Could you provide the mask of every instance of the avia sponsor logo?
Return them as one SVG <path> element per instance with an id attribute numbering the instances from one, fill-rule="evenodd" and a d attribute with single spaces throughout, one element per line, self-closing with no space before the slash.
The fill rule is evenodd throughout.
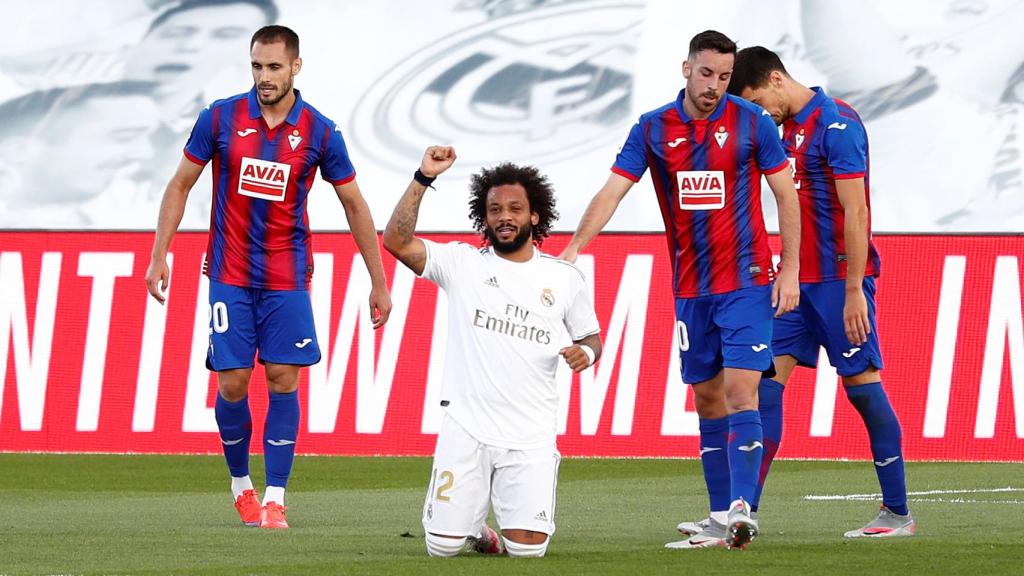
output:
<path id="1" fill-rule="evenodd" d="M 644 3 L 615 0 L 594 0 L 586 2 L 500 3 L 488 2 L 462 3 L 466 10 L 480 9 L 486 15 L 479 23 L 430 41 L 399 60 L 363 94 L 353 111 L 347 132 L 354 146 L 383 164 L 401 170 L 421 157 L 423 141 L 460 142 L 460 161 L 449 171 L 465 177 L 475 166 L 517 150 L 517 161 L 535 164 L 577 158 L 590 151 L 609 148 L 620 142 L 632 120 L 633 78 L 640 34 L 644 23 Z"/>
<path id="2" fill-rule="evenodd" d="M 272 201 L 284 201 L 291 165 L 252 158 L 243 156 L 240 171 L 238 193 L 242 195 Z"/>
<path id="3" fill-rule="evenodd" d="M 706 210 L 719 209 L 725 206 L 726 186 L 724 172 L 720 171 L 682 171 L 676 173 L 678 186 L 679 202 L 679 208 L 683 210 Z"/>

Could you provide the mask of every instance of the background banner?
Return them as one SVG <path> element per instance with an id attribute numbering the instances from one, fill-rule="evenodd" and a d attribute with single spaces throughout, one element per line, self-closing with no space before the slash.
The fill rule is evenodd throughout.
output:
<path id="1" fill-rule="evenodd" d="M 219 452 L 213 408 L 217 384 L 203 365 L 210 330 L 206 278 L 200 274 L 206 234 L 180 233 L 172 246 L 172 279 L 166 308 L 147 296 L 144 281 L 152 234 L 119 232 L 0 232 L 0 451 L 192 453 Z M 907 459 L 1020 461 L 1024 458 L 1024 334 L 1021 303 L 1024 236 L 942 236 L 882 235 L 875 238 L 884 261 L 878 296 L 878 323 L 885 361 L 884 382 L 902 424 Z M 388 257 L 384 258 L 395 307 L 388 325 L 374 333 L 367 318 L 368 276 L 349 234 L 317 234 L 312 296 L 323 360 L 303 373 L 300 386 L 302 411 L 299 452 L 326 454 L 431 454 L 440 421 L 439 384 L 445 352 L 446 300 L 437 289 Z M 696 457 L 699 433 L 689 388 L 680 381 L 668 262 L 662 234 L 605 234 L 598 236 L 578 262 L 592 283 L 606 350 L 596 369 L 574 377 L 567 369 L 559 374 L 562 400 L 559 446 L 566 456 Z M 780 456 L 805 458 L 870 458 L 866 434 L 826 360 L 818 372 L 799 368 L 786 393 L 785 435 Z M 267 397 L 262 370 L 256 369 L 251 389 L 256 438 L 261 437 Z M 546 252 L 558 253 L 570 237 L 561 233 L 544 242 Z M 478 242 L 470 235 L 431 234 L 433 240 Z"/>
<path id="2" fill-rule="evenodd" d="M 796 80 L 820 86 L 856 107 L 866 121 L 871 147 L 871 186 L 876 232 L 1024 231 L 1024 33 L 1024 0 L 860 0 L 724 0 L 702 3 L 667 0 L 470 0 L 342 2 L 323 0 L 106 0 L 101 11 L 91 2 L 0 0 L 18 22 L 0 41 L 0 228 L 71 229 L 150 229 L 155 226 L 159 200 L 200 110 L 210 102 L 249 90 L 249 38 L 258 27 L 275 22 L 293 27 L 301 37 L 303 68 L 295 83 L 307 101 L 340 125 L 376 223 L 385 222 L 428 144 L 455 145 L 461 160 L 438 184 L 453 202 L 425 204 L 420 221 L 425 230 L 464 231 L 467 175 L 502 161 L 535 164 L 551 177 L 560 199 L 559 230 L 572 231 L 593 193 L 605 182 L 618 149 L 638 115 L 673 100 L 684 83 L 680 69 L 690 37 L 707 28 L 722 30 L 742 47 L 761 44 L 777 51 Z M 658 231 L 663 221 L 646 180 L 621 204 L 608 230 Z M 347 230 L 344 215 L 330 187 L 319 181 L 309 200 L 313 228 Z M 210 176 L 204 175 L 192 193 L 183 227 L 204 230 L 209 222 Z M 774 199 L 765 194 L 768 227 L 776 228 Z"/>

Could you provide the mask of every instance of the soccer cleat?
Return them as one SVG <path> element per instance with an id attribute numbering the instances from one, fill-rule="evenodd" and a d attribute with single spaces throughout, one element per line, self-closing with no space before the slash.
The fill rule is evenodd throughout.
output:
<path id="1" fill-rule="evenodd" d="M 261 521 L 261 508 L 259 500 L 254 489 L 249 489 L 243 491 L 235 500 L 235 507 L 239 514 L 242 523 L 248 526 L 259 526 Z"/>
<path id="2" fill-rule="evenodd" d="M 735 548 L 744 549 L 749 543 L 755 539 L 758 533 L 758 525 L 757 520 L 753 518 L 748 504 L 741 498 L 733 501 L 728 515 L 726 543 L 729 548 Z"/>
<path id="3" fill-rule="evenodd" d="M 911 515 L 898 515 L 883 505 L 876 518 L 862 528 L 846 532 L 844 536 L 849 538 L 866 537 L 880 538 L 884 537 L 913 536 L 916 532 L 916 524 Z"/>
<path id="4" fill-rule="evenodd" d="M 286 520 L 286 507 L 276 502 L 269 502 L 262 507 L 260 520 L 259 524 L 260 528 L 273 529 L 287 529 L 289 526 Z"/>
<path id="5" fill-rule="evenodd" d="M 689 522 L 687 521 L 681 522 L 677 525 L 677 529 L 682 536 L 688 538 L 697 534 L 708 528 L 711 523 L 711 518 L 706 518 L 696 522 Z"/>
<path id="6" fill-rule="evenodd" d="M 689 549 L 726 547 L 726 526 L 716 522 L 709 518 L 702 522 L 707 522 L 707 525 L 697 533 L 682 541 L 666 543 L 665 548 L 672 549 Z M 695 525 L 701 523 L 690 523 L 688 524 Z"/>
<path id="7" fill-rule="evenodd" d="M 502 541 L 495 530 L 485 525 L 481 536 L 469 538 L 471 549 L 482 554 L 499 555 L 505 553 L 505 549 Z"/>

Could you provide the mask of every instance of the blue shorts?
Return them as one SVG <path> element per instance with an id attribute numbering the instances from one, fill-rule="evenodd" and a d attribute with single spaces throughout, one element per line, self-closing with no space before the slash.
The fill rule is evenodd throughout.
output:
<path id="1" fill-rule="evenodd" d="M 764 371 L 772 368 L 772 328 L 771 285 L 747 288 L 716 295 L 677 299 L 675 304 L 683 382 L 694 384 L 712 379 L 725 367 Z"/>
<path id="2" fill-rule="evenodd" d="M 216 371 L 253 367 L 257 350 L 259 362 L 305 366 L 318 363 L 321 356 L 314 326 L 311 302 L 308 291 L 267 290 L 234 286 L 211 280 L 209 291 L 210 313 L 210 337 L 206 364 L 208 369 Z"/>
<path id="3" fill-rule="evenodd" d="M 868 314 L 871 330 L 866 343 L 856 346 L 850 343 L 845 333 L 843 313 L 845 302 L 845 279 L 816 283 L 802 283 L 799 307 L 775 320 L 772 348 L 777 356 L 787 355 L 793 356 L 801 366 L 816 367 L 819 347 L 824 347 L 832 365 L 840 376 L 852 376 L 862 373 L 871 366 L 881 370 L 883 366 L 875 318 L 875 279 L 867 276 L 862 283 L 868 307 Z"/>

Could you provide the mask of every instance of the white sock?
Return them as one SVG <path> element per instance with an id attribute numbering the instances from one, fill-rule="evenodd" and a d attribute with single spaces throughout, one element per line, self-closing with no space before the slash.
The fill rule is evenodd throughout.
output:
<path id="1" fill-rule="evenodd" d="M 519 543 L 503 537 L 504 542 L 507 552 L 510 557 L 544 557 L 550 538 L 546 539 L 543 543 L 534 545 Z"/>
<path id="2" fill-rule="evenodd" d="M 237 500 L 240 494 L 246 490 L 254 489 L 250 476 L 247 475 L 243 477 L 231 477 L 231 489 L 233 496 L 233 500 Z"/>
<path id="3" fill-rule="evenodd" d="M 728 524 L 728 511 L 727 510 L 723 511 L 712 511 L 710 514 L 710 518 L 719 524 L 724 525 Z"/>
<path id="4" fill-rule="evenodd" d="M 270 502 L 275 502 L 281 505 L 285 505 L 285 488 L 277 486 L 267 486 L 262 504 L 265 506 Z"/>
<path id="5" fill-rule="evenodd" d="M 425 543 L 428 554 L 433 557 L 451 557 L 456 555 L 462 550 L 466 543 L 466 537 L 462 537 L 456 538 L 440 536 L 427 532 L 425 535 Z"/>

